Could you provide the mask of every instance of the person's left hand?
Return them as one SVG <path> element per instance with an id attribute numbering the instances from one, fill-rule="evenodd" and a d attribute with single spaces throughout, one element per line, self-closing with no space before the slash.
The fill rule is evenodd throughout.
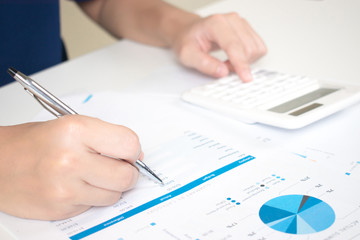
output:
<path id="1" fill-rule="evenodd" d="M 180 62 L 186 66 L 196 69 L 201 72 L 214 77 L 223 77 L 229 74 L 233 70 L 244 82 L 248 82 L 252 80 L 250 65 L 259 58 L 266 54 L 267 50 L 265 44 L 256 32 L 252 28 L 247 21 L 236 13 L 229 13 L 227 14 L 218 14 L 210 16 L 206 18 L 200 18 L 194 21 L 179 33 L 173 44 L 173 48 Z M 210 52 L 219 48 L 225 51 L 229 59 L 223 62 L 210 55 Z"/>

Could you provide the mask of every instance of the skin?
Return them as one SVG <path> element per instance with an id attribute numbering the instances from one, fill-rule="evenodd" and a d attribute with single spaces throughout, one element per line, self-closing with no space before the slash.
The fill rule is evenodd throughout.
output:
<path id="1" fill-rule="evenodd" d="M 78 214 L 93 206 L 105 206 L 113 204 L 118 201 L 122 193 L 132 188 L 136 183 L 138 176 L 138 170 L 133 165 L 137 159 L 143 160 L 143 155 L 137 135 L 131 130 L 126 127 L 112 124 L 94 118 L 77 116 L 65 116 L 58 119 L 45 122 L 36 122 L 6 127 L 0 127 L 0 150 L 2 154 L 0 158 L 0 210 L 16 216 L 47 220 L 64 219 Z M 114 156 L 126 160 L 123 161 L 99 155 L 100 152 L 109 156 Z"/>
<path id="2" fill-rule="evenodd" d="M 265 44 L 259 36 L 251 27 L 247 21 L 236 13 L 218 14 L 203 18 L 195 14 L 187 12 L 172 6 L 160 0 L 94 0 L 78 4 L 84 11 L 91 18 L 106 29 L 116 37 L 123 37 L 147 44 L 162 47 L 167 47 L 173 49 L 180 62 L 184 65 L 214 77 L 223 77 L 227 75 L 232 71 L 236 72 L 244 82 L 248 82 L 252 80 L 250 69 L 250 64 L 266 54 L 267 50 Z M 228 56 L 228 60 L 223 62 L 211 56 L 210 52 L 219 48 L 224 50 Z"/>
<path id="3" fill-rule="evenodd" d="M 66 116 L 55 120 L 0 127 L 0 210 L 9 214 L 24 218 L 51 220 L 65 219 L 79 214 L 94 206 L 108 206 L 118 201 L 122 193 L 135 186 L 138 176 L 138 171 L 133 165 L 137 159 L 143 160 L 144 156 L 137 135 L 130 129 L 85 116 Z M 246 21 L 236 13 L 218 14 L 203 18 L 196 15 L 176 8 L 160 0 L 94 0 L 78 3 L 86 14 L 116 37 L 131 39 L 145 44 L 172 49 L 181 64 L 214 77 L 223 77 L 234 71 L 245 82 L 251 81 L 250 65 L 266 53 L 266 48 L 262 40 Z M 229 60 L 223 62 L 211 56 L 210 52 L 217 49 L 225 50 Z M 110 158 L 105 156 L 111 156 L 119 159 Z"/>

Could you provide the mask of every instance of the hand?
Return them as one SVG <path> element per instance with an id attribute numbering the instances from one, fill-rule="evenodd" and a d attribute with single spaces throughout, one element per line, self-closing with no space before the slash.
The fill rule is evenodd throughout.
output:
<path id="1" fill-rule="evenodd" d="M 180 61 L 186 66 L 194 68 L 204 73 L 218 78 L 228 75 L 230 71 L 235 71 L 244 82 L 248 82 L 252 80 L 250 64 L 266 54 L 267 50 L 265 45 L 262 40 L 251 27 L 246 20 L 235 13 L 219 14 L 204 18 L 200 18 L 194 21 L 183 30 L 177 37 L 173 45 L 173 47 Z M 211 56 L 209 52 L 221 48 L 228 54 L 229 61 L 223 62 Z"/>
<path id="2" fill-rule="evenodd" d="M 0 128 L 0 210 L 19 217 L 48 220 L 56 220 L 68 218 L 83 212 L 92 206 L 104 206 L 116 203 L 123 192 L 128 190 L 134 186 L 138 177 L 138 171 L 133 165 L 137 159 L 143 160 L 143 156 L 137 135 L 126 127 L 110 124 L 97 119 L 81 116 L 66 116 L 58 119 L 45 122 L 31 123 Z M 98 153 L 127 160 L 126 161 L 118 160 L 103 156 Z"/>

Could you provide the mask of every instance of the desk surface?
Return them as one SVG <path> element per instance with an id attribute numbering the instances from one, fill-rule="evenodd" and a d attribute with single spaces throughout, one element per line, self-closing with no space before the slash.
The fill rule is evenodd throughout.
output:
<path id="1" fill-rule="evenodd" d="M 228 0 L 215 3 L 199 11 L 201 15 L 208 15 L 212 13 L 236 11 L 246 18 L 254 28 L 263 38 L 269 49 L 268 55 L 253 66 L 277 70 L 290 73 L 299 73 L 324 79 L 332 79 L 360 84 L 360 71 L 358 71 L 358 58 L 360 54 L 360 30 L 359 26 L 360 20 L 359 10 L 360 4 L 359 0 L 296 0 L 292 1 L 284 0 Z M 121 90 L 135 82 L 141 85 L 153 73 L 162 68 L 177 64 L 174 56 L 167 50 L 141 45 L 124 39 L 115 44 L 35 74 L 32 77 L 57 96 L 62 96 L 85 91 L 90 92 L 106 90 Z M 0 104 L 3 114 L 0 115 L 0 125 L 8 125 L 31 121 L 42 108 L 30 98 L 16 82 L 0 88 Z M 202 81 L 211 79 L 194 73 Z M 178 81 L 179 86 L 183 86 L 182 82 Z M 193 72 L 184 68 L 183 71 Z M 200 82 L 194 81 L 194 86 Z M 1 239 L 7 239 L 1 235 L 0 230 Z"/>
<path id="2" fill-rule="evenodd" d="M 212 13 L 236 11 L 246 18 L 263 38 L 269 49 L 268 55 L 256 63 L 254 67 L 262 67 L 290 73 L 298 73 L 324 79 L 331 79 L 356 83 L 360 83 L 360 71 L 358 71 L 358 56 L 360 56 L 360 29 L 358 25 L 360 18 L 358 11 L 360 4 L 359 0 L 345 0 L 341 1 L 333 0 L 297 0 L 293 1 L 279 0 L 228 0 L 215 3 L 199 11 L 204 16 Z M 93 91 L 110 89 L 119 90 L 140 79 L 144 79 L 157 69 L 176 62 L 174 56 L 167 50 L 142 45 L 125 40 L 105 48 L 56 66 L 34 75 L 34 78 L 56 95 L 61 96 L 79 91 L 88 90 Z M 29 101 L 29 97 L 18 84 L 13 83 L 0 89 L 0 105 L 3 112 L 0 117 L 0 125 L 15 124 L 30 121 L 41 108 L 36 103 Z"/>

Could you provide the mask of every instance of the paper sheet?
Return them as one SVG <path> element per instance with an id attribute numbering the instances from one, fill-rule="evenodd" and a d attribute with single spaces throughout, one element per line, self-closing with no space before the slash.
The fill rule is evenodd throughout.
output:
<path id="1" fill-rule="evenodd" d="M 76 217 L 62 221 L 50 222 L 25 220 L 1 214 L 0 222 L 19 239 L 112 239 L 116 240 L 139 239 L 321 239 L 349 239 L 359 237 L 360 227 L 360 191 L 357 185 L 360 175 L 360 150 L 356 146 L 360 139 L 360 128 L 356 123 L 360 121 L 359 105 L 335 115 L 300 131 L 288 131 L 260 125 L 248 125 L 192 106 L 180 101 L 175 95 L 135 94 L 128 95 L 110 92 L 80 95 L 66 98 L 63 100 L 80 113 L 101 118 L 107 121 L 128 126 L 138 133 L 145 153 L 145 162 L 165 180 L 165 186 L 161 187 L 146 176 L 141 176 L 135 189 L 125 193 L 118 203 L 110 207 L 94 208 Z M 47 113 L 42 113 L 38 119 L 47 119 L 52 117 Z M 340 145 L 342 137 L 353 137 Z"/>

